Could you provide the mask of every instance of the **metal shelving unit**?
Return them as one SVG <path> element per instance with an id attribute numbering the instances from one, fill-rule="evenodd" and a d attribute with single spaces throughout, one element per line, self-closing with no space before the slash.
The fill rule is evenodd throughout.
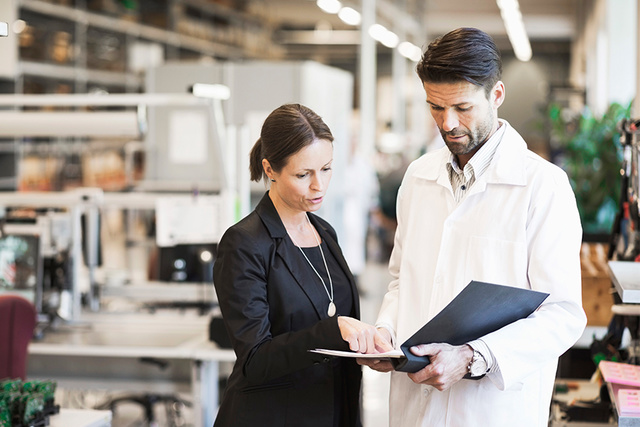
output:
<path id="1" fill-rule="evenodd" d="M 27 21 L 25 15 L 35 21 L 39 18 L 73 28 L 69 35 L 72 41 L 73 58 L 65 63 L 56 63 L 49 58 L 37 59 L 23 57 L 19 49 L 17 66 L 16 93 L 26 93 L 23 77 L 34 77 L 63 80 L 75 83 L 74 92 L 84 92 L 92 84 L 121 87 L 123 92 L 139 92 L 142 87 L 142 77 L 127 63 L 118 66 L 121 70 L 96 69 L 95 64 L 91 64 L 90 37 L 92 33 L 102 34 L 106 39 L 111 35 L 122 38 L 120 49 L 124 51 L 121 60 L 127 62 L 131 42 L 140 42 L 160 45 L 167 60 L 180 59 L 184 52 L 190 52 L 191 57 L 206 57 L 232 59 L 250 58 L 255 59 L 268 57 L 278 50 L 270 44 L 270 29 L 257 18 L 241 11 L 201 0 L 165 0 L 164 4 L 166 17 L 163 28 L 135 21 L 126 16 L 114 16 L 87 9 L 87 0 L 76 0 L 75 7 L 39 0 L 17 0 L 16 16 Z M 201 14 L 200 20 L 186 16 L 185 8 L 196 10 Z M 198 35 L 186 34 L 193 28 L 200 28 Z M 225 22 L 224 28 L 215 29 L 221 20 Z M 256 49 L 255 40 L 261 40 L 262 46 Z"/>
<path id="2" fill-rule="evenodd" d="M 199 0 L 138 0 L 139 10 L 114 12 L 106 6 L 119 4 L 111 0 L 14 0 L 12 4 L 4 4 L 0 9 L 6 21 L 22 20 L 27 32 L 12 35 L 5 41 L 12 46 L 4 46 L 6 63 L 0 70 L 0 79 L 6 81 L 0 91 L 7 93 L 7 81 L 14 80 L 13 93 L 43 93 L 60 92 L 57 88 L 46 87 L 35 90 L 28 85 L 32 79 L 46 85 L 46 81 L 62 81 L 71 86 L 71 92 L 84 93 L 97 86 L 106 86 L 110 92 L 141 92 L 143 81 L 140 70 L 132 66 L 131 60 L 133 44 L 143 44 L 160 52 L 160 61 L 167 60 L 195 59 L 206 57 L 217 59 L 267 59 L 279 57 L 281 50 L 271 42 L 272 30 L 269 23 L 245 11 L 211 1 Z M 95 60 L 96 52 L 106 45 L 120 55 L 114 61 L 107 58 Z M 54 36 L 59 36 L 63 46 L 52 47 Z M 0 30 L 9 35 L 6 23 Z M 96 5 L 104 4 L 104 10 L 99 10 Z M 153 14 L 145 12 L 149 8 L 153 8 Z M 51 50 L 57 48 L 58 58 Z"/>
<path id="3" fill-rule="evenodd" d="M 137 0 L 133 9 L 126 8 L 123 2 L 112 0 L 14 0 L 9 2 L 0 2 L 0 18 L 10 24 L 0 25 L 0 34 L 9 35 L 0 42 L 0 93 L 15 94 L 80 94 L 98 92 L 133 94 L 144 92 L 145 70 L 166 61 L 193 60 L 205 58 L 238 60 L 243 59 L 264 59 L 277 57 L 279 50 L 271 41 L 271 29 L 269 23 L 228 3 L 211 0 Z M 0 139 L 0 167 L 0 190 L 17 190 L 21 166 L 24 141 L 5 138 Z M 30 143 L 54 147 L 74 145 L 71 139 L 50 138 L 46 140 L 41 138 Z M 40 150 L 33 153 L 44 153 L 48 150 Z M 65 153 L 60 151 L 59 156 L 65 157 Z M 43 160 L 47 154 L 38 155 Z"/>
<path id="4" fill-rule="evenodd" d="M 244 50 L 240 48 L 177 33 L 169 29 L 162 29 L 119 18 L 104 15 L 66 6 L 58 5 L 39 0 L 21 0 L 20 5 L 22 9 L 61 19 L 70 20 L 80 25 L 84 25 L 120 33 L 142 39 L 176 47 L 190 49 L 208 55 L 223 57 L 244 57 Z M 236 18 L 243 15 L 231 10 L 224 11 Z M 202 7 L 207 7 L 206 3 L 191 0 L 187 3 L 194 5 L 202 3 Z M 215 11 L 221 11 L 217 7 Z"/>

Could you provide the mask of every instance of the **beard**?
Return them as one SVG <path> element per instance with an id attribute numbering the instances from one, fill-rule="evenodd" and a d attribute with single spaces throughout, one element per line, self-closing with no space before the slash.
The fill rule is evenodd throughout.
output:
<path id="1" fill-rule="evenodd" d="M 489 139 L 492 130 L 494 126 L 493 116 L 489 115 L 473 129 L 468 129 L 459 127 L 447 132 L 440 129 L 440 132 L 443 139 L 449 150 L 455 155 L 466 155 L 476 150 Z M 447 138 L 454 137 L 459 137 L 461 136 L 466 136 L 466 138 L 461 141 L 451 141 Z"/>

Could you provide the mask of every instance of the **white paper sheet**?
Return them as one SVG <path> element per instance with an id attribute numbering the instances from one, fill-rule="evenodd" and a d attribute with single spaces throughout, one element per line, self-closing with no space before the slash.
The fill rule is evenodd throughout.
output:
<path id="1" fill-rule="evenodd" d="M 317 349 L 308 351 L 312 352 L 332 356 L 354 358 L 381 359 L 397 358 L 401 358 L 405 357 L 403 352 L 400 350 L 394 350 L 387 352 L 372 354 L 366 354 L 349 351 L 343 351 L 324 349 Z"/>

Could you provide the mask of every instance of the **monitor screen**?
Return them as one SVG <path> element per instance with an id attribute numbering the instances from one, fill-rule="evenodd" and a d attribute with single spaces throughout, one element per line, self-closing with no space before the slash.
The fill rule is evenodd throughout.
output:
<path id="1" fill-rule="evenodd" d="M 40 239 L 38 235 L 16 234 L 3 234 L 0 238 L 0 293 L 12 293 L 19 294 L 32 301 L 38 310 L 41 308 L 41 294 L 40 284 L 42 276 L 42 264 L 39 247 Z"/>

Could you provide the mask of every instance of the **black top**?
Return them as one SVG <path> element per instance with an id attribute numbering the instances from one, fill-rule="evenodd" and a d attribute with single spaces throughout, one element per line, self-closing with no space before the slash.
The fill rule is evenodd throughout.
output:
<path id="1" fill-rule="evenodd" d="M 332 280 L 334 292 L 334 303 L 337 309 L 336 316 L 353 316 L 353 299 L 348 279 L 344 272 L 343 272 L 335 258 L 327 247 L 325 242 L 321 242 L 322 248 Z M 309 265 L 310 274 L 317 279 L 308 283 L 309 286 L 314 285 L 319 286 L 322 291 L 327 295 L 327 291 L 331 294 L 331 288 L 329 279 L 327 275 L 322 255 L 318 246 L 314 247 L 310 247 L 302 248 L 311 263 L 324 282 L 324 286 L 313 270 Z M 328 295 L 326 301 L 328 310 L 329 302 Z"/>
<path id="2" fill-rule="evenodd" d="M 218 245 L 214 273 L 214 284 L 224 321 L 237 358 L 220 405 L 215 426 L 251 426 L 280 427 L 290 426 L 321 427 L 331 426 L 350 427 L 360 426 L 359 405 L 361 369 L 353 359 L 325 357 L 308 351 L 315 348 L 349 349 L 338 328 L 338 316 L 328 317 L 327 310 L 329 302 L 326 292 L 298 248 L 292 242 L 267 192 L 253 212 L 225 232 Z M 308 217 L 319 234 L 334 283 L 339 312 L 359 318 L 359 301 L 355 283 L 337 241 L 334 229 L 325 221 L 312 213 Z"/>
<path id="3" fill-rule="evenodd" d="M 326 293 L 332 294 L 330 281 L 333 285 L 334 303 L 337 309 L 335 316 L 353 316 L 353 299 L 349 287 L 349 282 L 347 277 L 339 266 L 337 261 L 328 249 L 326 243 L 322 242 L 322 253 L 318 246 L 302 248 L 308 259 L 324 281 L 324 285 L 309 265 L 310 273 L 317 278 L 309 282 L 308 286 L 318 286 Z M 349 426 L 347 417 L 348 410 L 346 398 L 347 394 L 347 384 L 345 384 L 341 365 L 334 360 L 334 416 L 333 427 Z M 326 272 L 324 261 L 322 257 L 323 253 L 331 276 L 331 282 Z M 330 299 L 327 294 L 326 302 L 328 308 Z"/>

